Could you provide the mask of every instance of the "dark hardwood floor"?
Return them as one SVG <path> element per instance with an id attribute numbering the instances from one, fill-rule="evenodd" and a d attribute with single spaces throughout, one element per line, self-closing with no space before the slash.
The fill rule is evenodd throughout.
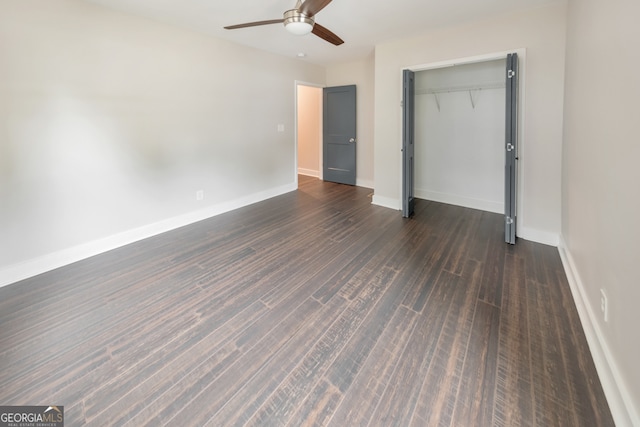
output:
<path id="1" fill-rule="evenodd" d="M 0 405 L 64 405 L 67 426 L 85 425 L 218 426 L 234 425 L 431 426 L 613 426 L 556 248 L 519 240 L 516 246 L 504 245 L 501 215 L 419 200 L 413 219 L 402 219 L 399 212 L 371 205 L 370 190 L 328 183 L 300 176 L 300 190 L 115 250 L 0 289 Z"/>

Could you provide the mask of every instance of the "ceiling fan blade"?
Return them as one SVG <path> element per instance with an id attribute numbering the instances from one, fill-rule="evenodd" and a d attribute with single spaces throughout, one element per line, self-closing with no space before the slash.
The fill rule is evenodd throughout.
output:
<path id="1" fill-rule="evenodd" d="M 333 44 L 337 46 L 343 44 L 344 42 L 342 39 L 332 32 L 325 27 L 317 23 L 316 22 L 312 30 L 312 33 L 328 42 Z"/>
<path id="2" fill-rule="evenodd" d="M 283 23 L 284 19 L 276 19 L 272 20 L 267 20 L 241 24 L 229 26 L 224 27 L 224 29 L 228 29 L 228 30 L 244 28 L 258 26 L 274 24 L 279 24 Z"/>
<path id="3" fill-rule="evenodd" d="M 299 12 L 309 17 L 312 17 L 329 4 L 333 0 L 305 0 L 299 8 Z"/>

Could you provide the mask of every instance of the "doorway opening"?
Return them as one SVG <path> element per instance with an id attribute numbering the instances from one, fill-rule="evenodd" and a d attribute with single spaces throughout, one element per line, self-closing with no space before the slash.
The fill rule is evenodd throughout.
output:
<path id="1" fill-rule="evenodd" d="M 326 87 L 296 82 L 296 155 L 296 164 L 295 179 L 297 184 L 298 174 L 310 176 L 337 183 L 349 185 L 356 185 L 356 168 L 357 164 L 356 151 L 357 132 L 356 95 L 356 85 L 349 85 Z"/>
<path id="2" fill-rule="evenodd" d="M 296 168 L 295 175 L 297 184 L 297 178 L 298 174 L 323 179 L 322 125 L 323 105 L 323 86 L 306 83 L 296 82 Z"/>

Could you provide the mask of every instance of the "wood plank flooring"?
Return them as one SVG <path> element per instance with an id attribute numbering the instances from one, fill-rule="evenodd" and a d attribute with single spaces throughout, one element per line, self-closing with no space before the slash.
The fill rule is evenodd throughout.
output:
<path id="1" fill-rule="evenodd" d="M 519 240 L 516 246 L 504 245 L 501 215 L 419 200 L 414 218 L 402 219 L 399 212 L 371 205 L 370 190 L 333 184 L 302 176 L 297 191 L 115 250 L 0 289 L 0 404 L 65 405 L 66 425 L 197 426 L 613 426 L 556 248 Z"/>

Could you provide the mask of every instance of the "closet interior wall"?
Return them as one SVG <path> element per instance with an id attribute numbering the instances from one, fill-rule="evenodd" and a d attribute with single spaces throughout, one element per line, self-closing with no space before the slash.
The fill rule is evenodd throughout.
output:
<path id="1" fill-rule="evenodd" d="M 505 75 L 506 59 L 501 59 L 416 72 L 415 123 L 415 197 L 422 199 L 431 200 L 504 214 L 504 176 L 505 94 Z"/>

